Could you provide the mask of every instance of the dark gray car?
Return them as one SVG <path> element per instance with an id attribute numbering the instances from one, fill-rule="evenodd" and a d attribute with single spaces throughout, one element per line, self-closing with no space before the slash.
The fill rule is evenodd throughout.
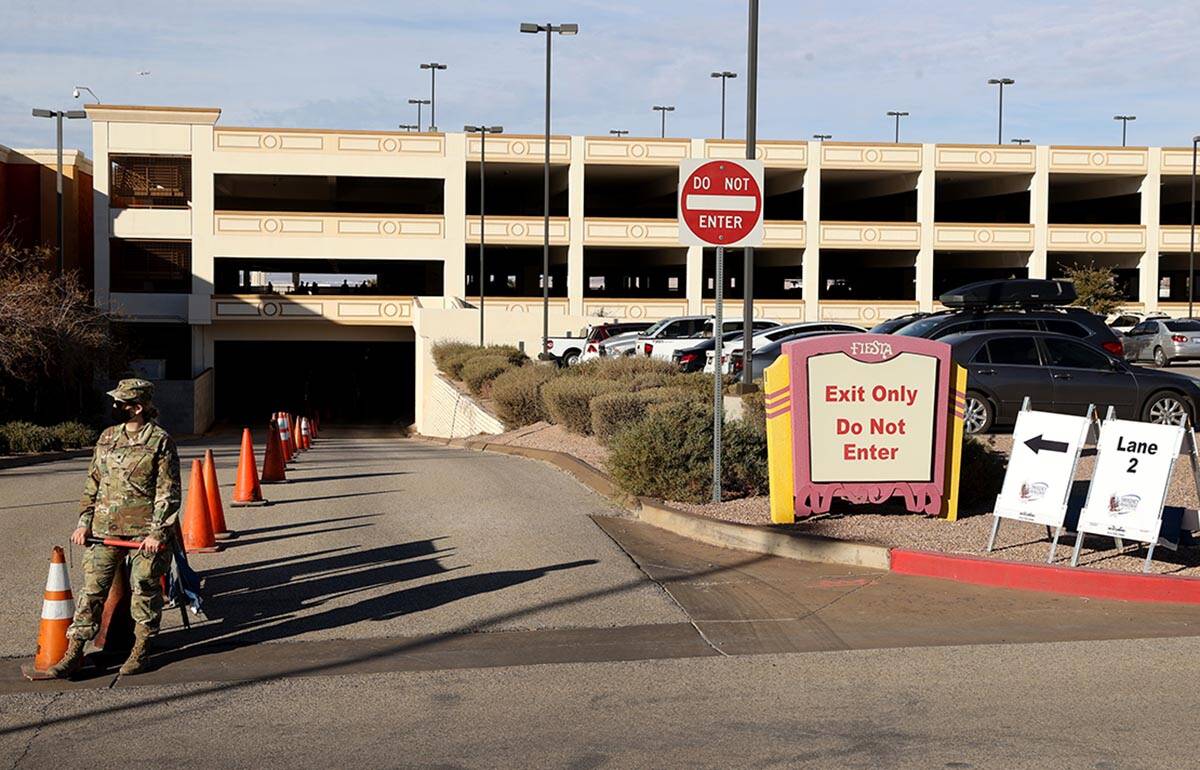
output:
<path id="1" fill-rule="evenodd" d="M 1102 417 L 1111 405 L 1119 418 L 1180 425 L 1186 417 L 1193 422 L 1200 399 L 1200 386 L 1191 377 L 1133 366 L 1071 336 L 1035 331 L 994 331 L 950 335 L 941 339 L 952 346 L 954 359 L 968 370 L 965 428 L 968 433 L 981 433 L 997 425 L 1012 425 L 1025 397 L 1030 398 L 1033 409 L 1068 414 L 1084 414 L 1089 404 L 1094 404 Z"/>

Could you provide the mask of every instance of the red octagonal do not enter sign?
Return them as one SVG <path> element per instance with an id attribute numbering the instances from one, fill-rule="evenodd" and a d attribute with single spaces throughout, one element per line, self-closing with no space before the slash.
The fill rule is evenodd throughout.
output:
<path id="1" fill-rule="evenodd" d="M 683 244 L 733 247 L 738 246 L 758 246 L 762 244 L 763 167 L 761 161 L 737 160 L 686 160 L 680 162 L 679 203 L 678 207 L 680 240 Z"/>

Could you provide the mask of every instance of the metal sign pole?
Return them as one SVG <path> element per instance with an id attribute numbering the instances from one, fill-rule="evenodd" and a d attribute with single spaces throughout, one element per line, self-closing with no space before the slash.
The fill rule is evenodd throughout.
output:
<path id="1" fill-rule="evenodd" d="M 723 424 L 722 359 L 724 256 L 724 246 L 717 246 L 715 266 L 714 360 L 713 396 L 714 400 L 713 445 L 713 503 L 720 503 L 722 499 L 722 462 L 721 457 Z M 749 365 L 748 349 L 748 340 L 743 339 L 743 357 L 744 365 Z"/>

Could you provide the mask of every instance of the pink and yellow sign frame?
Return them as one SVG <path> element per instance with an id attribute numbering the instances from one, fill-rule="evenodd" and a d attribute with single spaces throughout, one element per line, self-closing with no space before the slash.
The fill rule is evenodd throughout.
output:
<path id="1" fill-rule="evenodd" d="M 785 343 L 781 356 L 764 373 L 771 516 L 774 523 L 793 523 L 796 517 L 828 512 L 836 497 L 855 503 L 878 503 L 901 496 L 908 511 L 957 518 L 967 371 L 952 360 L 950 346 L 934 340 L 879 334 L 849 334 L 816 337 Z M 906 440 L 904 462 L 897 461 L 900 449 L 881 449 L 882 459 L 871 454 L 863 472 L 849 472 L 847 463 L 839 463 L 836 452 L 843 451 L 842 459 L 853 461 L 839 432 L 868 421 L 882 432 L 900 422 Z M 872 393 L 880 397 L 879 414 L 903 415 L 900 421 L 868 416 L 848 421 L 843 415 L 870 415 Z M 827 403 L 834 396 L 865 402 L 831 409 Z M 835 384 L 829 384 L 830 371 L 845 375 Z M 890 395 L 899 403 L 884 403 Z"/>

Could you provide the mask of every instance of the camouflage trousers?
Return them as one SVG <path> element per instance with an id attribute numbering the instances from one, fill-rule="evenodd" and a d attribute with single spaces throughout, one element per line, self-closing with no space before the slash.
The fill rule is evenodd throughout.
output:
<path id="1" fill-rule="evenodd" d="M 158 631 L 164 602 L 160 578 L 168 571 L 171 559 L 170 548 L 151 555 L 127 549 L 98 544 L 88 547 L 83 559 L 84 575 L 83 587 L 79 597 L 73 621 L 67 632 L 70 639 L 91 640 L 98 633 L 103 607 L 116 572 L 125 560 L 129 560 L 131 601 L 130 612 L 135 622 L 145 629 L 141 632 L 151 636 Z"/>

